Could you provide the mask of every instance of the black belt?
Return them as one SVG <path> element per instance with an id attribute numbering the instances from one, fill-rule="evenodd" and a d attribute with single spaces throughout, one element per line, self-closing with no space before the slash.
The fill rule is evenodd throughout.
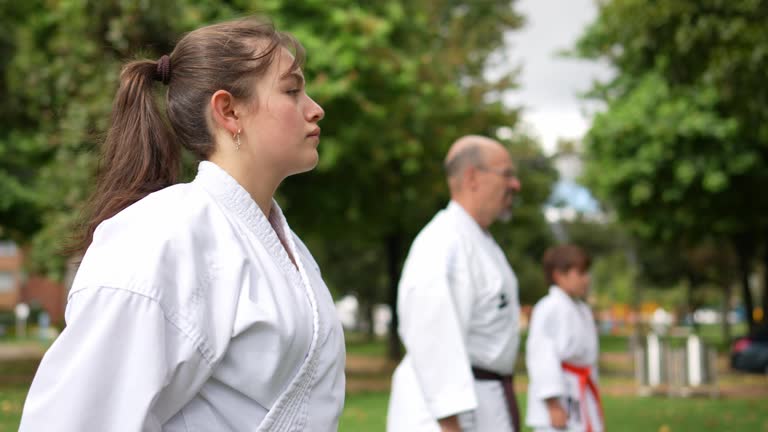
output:
<path id="1" fill-rule="evenodd" d="M 472 371 L 475 379 L 482 381 L 497 381 L 501 383 L 504 391 L 504 395 L 506 400 L 514 432 L 520 432 L 520 419 L 519 410 L 516 398 L 514 394 L 513 381 L 513 375 L 501 375 L 497 373 L 476 367 L 472 367 Z"/>

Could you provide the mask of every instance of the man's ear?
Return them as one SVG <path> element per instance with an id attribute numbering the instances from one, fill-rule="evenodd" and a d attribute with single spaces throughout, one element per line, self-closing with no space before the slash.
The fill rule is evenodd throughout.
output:
<path id="1" fill-rule="evenodd" d="M 211 113 L 215 126 L 225 129 L 234 136 L 241 128 L 238 114 L 235 108 L 236 104 L 235 98 L 228 91 L 222 90 L 218 90 L 211 96 L 210 103 Z"/>
<path id="2" fill-rule="evenodd" d="M 479 170 L 474 165 L 469 165 L 465 170 L 463 174 L 463 181 L 466 186 L 471 190 L 475 190 L 479 184 L 478 174 Z"/>

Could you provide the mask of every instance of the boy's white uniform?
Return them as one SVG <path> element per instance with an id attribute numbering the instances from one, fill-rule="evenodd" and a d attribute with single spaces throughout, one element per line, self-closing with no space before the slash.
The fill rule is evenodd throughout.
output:
<path id="1" fill-rule="evenodd" d="M 559 287 L 552 285 L 548 295 L 541 299 L 533 308 L 526 347 L 526 362 L 529 380 L 526 424 L 538 431 L 552 431 L 545 399 L 557 396 L 568 415 L 568 431 L 586 431 L 599 432 L 604 429 L 598 398 L 590 389 L 589 380 L 596 386 L 599 348 L 596 328 L 591 310 L 587 304 L 571 297 Z M 578 373 L 568 369 L 589 368 L 588 374 L 582 376 L 582 384 Z"/>
<path id="2" fill-rule="evenodd" d="M 439 212 L 415 239 L 405 264 L 399 287 L 398 310 L 400 321 L 399 331 L 408 353 L 394 373 L 387 422 L 387 432 L 416 432 L 439 431 L 438 419 L 458 414 L 464 431 L 500 432 L 513 430 L 501 382 L 474 380 L 472 366 L 504 375 L 512 375 L 519 342 L 518 328 L 519 312 L 517 280 L 503 252 L 490 235 L 456 202 L 451 201 L 447 208 Z"/>
<path id="3" fill-rule="evenodd" d="M 70 432 L 95 431 L 125 432 L 236 431 L 295 431 L 336 432 L 344 400 L 344 339 L 331 296 L 309 251 L 291 231 L 276 202 L 268 219 L 245 190 L 223 170 L 211 162 L 201 162 L 197 178 L 191 183 L 174 185 L 146 197 L 99 225 L 72 286 L 66 313 L 68 326 L 47 352 L 34 379 L 24 409 L 20 430 Z M 284 241 L 296 265 L 280 242 Z"/>

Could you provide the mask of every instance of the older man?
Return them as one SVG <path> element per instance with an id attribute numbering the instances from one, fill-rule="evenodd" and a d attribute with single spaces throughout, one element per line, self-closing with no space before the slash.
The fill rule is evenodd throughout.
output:
<path id="1" fill-rule="evenodd" d="M 464 136 L 451 146 L 445 161 L 451 200 L 447 207 L 439 212 L 414 240 L 404 267 L 399 286 L 398 312 L 400 319 L 399 333 L 408 352 L 394 373 L 387 423 L 387 432 L 437 432 L 460 431 L 494 432 L 519 431 L 519 418 L 511 380 L 519 342 L 518 328 L 519 310 L 517 279 L 503 252 L 487 230 L 495 220 L 510 220 L 512 200 L 521 187 L 509 152 L 497 141 L 481 136 Z"/>

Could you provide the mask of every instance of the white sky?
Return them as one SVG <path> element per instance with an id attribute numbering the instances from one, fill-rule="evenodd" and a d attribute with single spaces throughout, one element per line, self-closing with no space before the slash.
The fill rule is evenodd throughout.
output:
<path id="1" fill-rule="evenodd" d="M 557 53 L 573 47 L 580 34 L 595 19 L 597 11 L 593 0 L 518 0 L 514 7 L 527 18 L 525 26 L 518 31 L 509 34 L 506 39 L 510 51 L 508 55 L 513 64 L 507 67 L 521 66 L 521 72 L 518 79 L 520 87 L 504 95 L 504 102 L 513 106 L 524 106 L 522 121 L 540 140 L 546 153 L 552 153 L 558 138 L 581 138 L 588 129 L 590 122 L 589 112 L 594 112 L 597 105 L 579 99 L 578 95 L 590 88 L 593 81 L 610 77 L 610 68 L 603 64 L 564 58 Z"/>

